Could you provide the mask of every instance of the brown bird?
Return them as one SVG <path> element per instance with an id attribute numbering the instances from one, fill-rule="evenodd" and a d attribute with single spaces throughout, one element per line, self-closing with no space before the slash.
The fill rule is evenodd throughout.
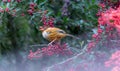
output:
<path id="1" fill-rule="evenodd" d="M 65 31 L 59 28 L 55 27 L 44 27 L 40 26 L 39 29 L 41 32 L 42 30 L 42 36 L 49 41 L 51 42 L 47 45 L 51 45 L 53 42 L 58 41 L 59 41 L 63 38 L 67 36 L 73 37 L 76 38 L 78 38 L 74 36 L 66 33 Z"/>

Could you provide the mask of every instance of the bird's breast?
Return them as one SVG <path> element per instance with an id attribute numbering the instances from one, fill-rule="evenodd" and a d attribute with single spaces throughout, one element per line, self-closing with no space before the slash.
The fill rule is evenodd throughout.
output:
<path id="1" fill-rule="evenodd" d="M 46 40 L 48 37 L 48 33 L 45 31 L 44 32 L 43 30 L 42 35 Z"/>

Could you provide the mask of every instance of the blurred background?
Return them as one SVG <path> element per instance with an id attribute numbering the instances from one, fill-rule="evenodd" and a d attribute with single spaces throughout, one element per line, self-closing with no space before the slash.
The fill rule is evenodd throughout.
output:
<path id="1" fill-rule="evenodd" d="M 36 48 L 43 48 L 41 47 L 30 47 L 31 45 L 44 44 L 48 44 L 49 42 L 42 37 L 41 31 L 39 31 L 39 26 L 43 26 L 43 22 L 41 22 L 42 16 L 45 11 L 47 11 L 47 13 L 45 14 L 47 18 L 51 17 L 54 18 L 54 23 L 55 27 L 58 27 L 62 29 L 68 33 L 72 35 L 76 36 L 80 38 L 79 40 L 69 37 L 67 37 L 63 39 L 62 40 L 63 43 L 66 43 L 71 47 L 75 48 L 80 49 L 88 43 L 92 38 L 92 34 L 95 33 L 95 29 L 97 28 L 98 24 L 98 12 L 103 9 L 101 8 L 103 7 L 99 6 L 99 3 L 101 3 L 105 0 L 0 0 L 0 71 L 6 71 L 7 71 L 7 69 L 5 70 L 3 69 L 6 68 L 10 69 L 8 71 L 12 71 L 13 71 L 15 66 L 17 65 L 18 68 L 22 68 L 27 65 L 29 67 L 34 67 L 27 64 L 29 62 L 32 63 L 27 57 L 29 53 L 29 50 L 33 50 L 34 51 L 38 49 Z M 38 63 L 37 61 L 41 62 L 39 61 L 41 60 L 34 60 L 33 62 L 34 64 Z M 35 71 L 31 69 L 26 71 Z M 36 66 L 35 68 L 39 68 L 39 65 L 38 67 Z M 115 2 L 118 0 L 113 1 L 113 0 L 111 1 Z M 44 63 L 47 61 L 44 61 L 43 64 L 44 66 Z M 40 71 L 41 70 L 34 70 L 36 71 Z M 22 61 L 28 61 L 28 62 L 24 62 Z M 22 71 L 20 70 L 15 70 L 18 71 Z"/>
<path id="2" fill-rule="evenodd" d="M 59 0 L 61 1 L 53 0 L 32 0 L 28 1 L 24 0 L 15 0 L 17 1 L 11 0 L 11 2 L 3 2 L 6 0 L 4 0 L 0 2 L 0 13 L 1 11 L 0 18 L 0 46 L 1 46 L 0 50 L 0 54 L 3 55 L 13 51 L 14 49 L 19 51 L 23 49 L 24 50 L 29 48 L 26 48 L 30 45 L 43 43 L 48 42 L 42 37 L 41 33 L 38 28 L 39 28 L 40 25 L 43 25 L 42 21 L 41 23 L 42 14 L 37 12 L 42 12 L 46 10 L 47 10 L 47 12 L 46 16 L 50 16 L 54 18 L 55 18 L 54 25 L 64 30 L 68 33 L 77 36 L 83 36 L 81 35 L 87 36 L 91 36 L 89 33 L 93 31 L 91 30 L 97 26 L 97 18 L 96 14 L 98 11 L 98 1 L 94 0 L 91 1 L 87 0 L 76 0 L 72 1 L 68 0 Z M 33 8 L 29 8 L 31 7 L 30 4 L 33 3 L 34 9 L 34 11 Z M 5 10 L 3 13 L 2 10 Z M 86 37 L 83 38 L 86 39 Z M 85 39 L 84 41 L 86 41 Z"/>

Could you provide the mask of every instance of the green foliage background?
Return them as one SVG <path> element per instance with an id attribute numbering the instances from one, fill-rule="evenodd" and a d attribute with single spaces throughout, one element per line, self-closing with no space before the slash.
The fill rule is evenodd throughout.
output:
<path id="1" fill-rule="evenodd" d="M 3 3 L 1 0 L 0 4 L 0 8 L 1 6 L 4 10 L 7 6 L 10 10 L 12 10 L 16 9 L 17 10 L 16 14 L 17 16 L 15 17 L 11 15 L 6 12 L 2 13 L 0 13 L 0 53 L 1 55 L 5 55 L 11 53 L 19 54 L 19 51 L 29 51 L 28 48 L 29 45 L 38 44 L 46 42 L 43 38 L 40 31 L 38 29 L 39 25 L 42 25 L 41 21 L 40 23 L 41 18 L 41 14 L 37 13 L 38 10 L 44 11 L 46 10 L 48 11 L 47 16 L 50 16 L 55 18 L 55 26 L 58 27 L 59 27 L 69 33 L 75 35 L 80 35 L 86 32 L 92 32 L 92 29 L 96 27 L 97 25 L 97 18 L 96 13 L 97 13 L 99 8 L 98 5 L 98 0 L 71 0 L 69 1 L 69 5 L 67 9 L 68 9 L 69 15 L 65 16 L 62 15 L 62 8 L 65 3 L 65 1 L 63 0 L 23 0 L 19 3 L 18 3 L 13 0 L 9 3 Z M 35 6 L 35 11 L 33 15 L 29 15 L 27 12 L 28 8 L 29 10 L 29 5 L 32 1 L 33 2 L 37 4 L 36 8 Z M 25 13 L 25 16 L 21 16 L 21 13 Z M 89 33 L 88 35 L 90 35 Z"/>

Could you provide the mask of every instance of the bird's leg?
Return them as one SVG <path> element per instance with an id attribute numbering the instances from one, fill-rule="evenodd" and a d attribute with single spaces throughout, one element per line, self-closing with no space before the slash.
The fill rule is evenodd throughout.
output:
<path id="1" fill-rule="evenodd" d="M 61 40 L 58 40 L 56 43 L 56 44 L 61 45 Z"/>
<path id="2" fill-rule="evenodd" d="M 51 45 L 52 45 L 52 43 L 56 41 L 56 37 L 55 39 L 51 41 L 48 45 L 48 46 Z"/>

